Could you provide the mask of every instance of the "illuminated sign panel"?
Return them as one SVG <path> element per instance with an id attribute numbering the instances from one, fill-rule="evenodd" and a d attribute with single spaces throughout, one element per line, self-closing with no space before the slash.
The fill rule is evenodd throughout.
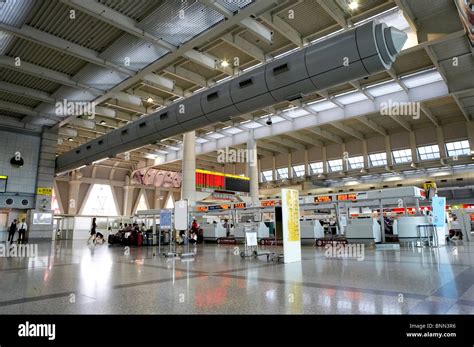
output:
<path id="1" fill-rule="evenodd" d="M 340 194 L 338 195 L 337 196 L 337 200 L 340 201 L 353 201 L 357 200 L 357 194 Z"/>
<path id="2" fill-rule="evenodd" d="M 225 190 L 229 191 L 246 192 L 250 192 L 250 180 L 248 177 L 226 174 L 204 170 L 197 169 L 196 172 L 196 187 L 202 189 Z"/>
<path id="3" fill-rule="evenodd" d="M 314 203 L 318 204 L 319 203 L 332 202 L 332 197 L 328 195 L 329 196 L 316 196 L 314 199 Z"/>

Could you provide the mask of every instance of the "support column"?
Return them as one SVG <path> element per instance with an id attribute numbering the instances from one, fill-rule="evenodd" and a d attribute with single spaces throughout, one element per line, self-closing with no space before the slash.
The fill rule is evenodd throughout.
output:
<path id="1" fill-rule="evenodd" d="M 305 173 L 305 177 L 309 176 L 310 175 L 309 162 L 309 158 L 308 149 L 305 149 L 304 154 L 304 159 Z"/>
<path id="2" fill-rule="evenodd" d="M 288 178 L 291 179 L 293 178 L 293 173 L 292 162 L 292 158 L 291 153 L 292 152 L 288 153 Z"/>
<path id="3" fill-rule="evenodd" d="M 183 138 L 183 151 L 182 170 L 183 176 L 181 192 L 181 199 L 187 199 L 190 206 L 194 206 L 195 204 L 196 181 L 195 176 L 196 165 L 195 142 L 195 131 L 184 133 Z"/>
<path id="4" fill-rule="evenodd" d="M 416 139 L 414 131 L 411 131 L 409 134 L 410 146 L 412 154 L 412 161 L 413 163 L 417 163 L 418 161 L 417 148 Z"/>
<path id="5" fill-rule="evenodd" d="M 436 129 L 437 139 L 437 143 L 439 147 L 440 154 L 440 158 L 443 159 L 447 158 L 448 156 L 446 149 L 445 141 L 444 136 L 443 128 L 441 127 L 437 127 Z"/>
<path id="6" fill-rule="evenodd" d="M 126 185 L 128 186 L 124 186 L 124 198 L 123 215 L 127 217 L 132 215 L 133 211 L 133 197 L 135 188 L 134 186 Z"/>
<path id="7" fill-rule="evenodd" d="M 160 201 L 161 193 L 161 189 L 159 187 L 155 187 L 154 196 L 154 204 L 153 208 L 156 209 L 160 209 L 162 208 L 161 199 Z"/>
<path id="8" fill-rule="evenodd" d="M 368 150 L 367 141 L 368 140 L 364 139 L 362 141 L 362 153 L 364 162 L 364 166 L 363 169 L 368 169 L 369 167 L 369 163 Z"/>
<path id="9" fill-rule="evenodd" d="M 393 166 L 393 162 L 391 146 L 390 136 L 386 134 L 385 139 L 385 146 L 386 152 L 387 164 L 390 168 L 391 167 Z"/>
<path id="10" fill-rule="evenodd" d="M 79 191 L 81 183 L 81 181 L 77 180 L 74 179 L 75 173 L 74 171 L 73 174 L 73 179 L 75 180 L 72 180 L 68 182 L 69 187 L 69 192 L 68 199 L 65 203 L 67 208 L 67 213 L 71 215 L 77 215 L 79 211 L 78 207 L 79 201 L 78 202 L 79 196 Z"/>
<path id="11" fill-rule="evenodd" d="M 471 151 L 474 151 L 474 121 L 469 121 L 471 122 L 466 122 L 467 131 L 469 144 L 470 145 L 471 153 L 474 153 Z"/>
<path id="12" fill-rule="evenodd" d="M 247 169 L 250 180 L 250 195 L 252 203 L 252 206 L 260 206 L 259 197 L 259 184 L 258 169 L 257 146 L 257 141 L 252 138 L 247 141 L 247 153 L 248 151 Z"/>
<path id="13" fill-rule="evenodd" d="M 55 160 L 57 144 L 58 134 L 57 130 L 48 129 L 43 131 L 41 138 L 41 144 L 38 153 L 39 157 L 38 164 L 38 168 L 36 180 L 36 189 L 35 209 L 28 211 L 26 220 L 29 226 L 27 236 L 30 239 L 52 239 L 53 225 L 37 224 L 33 224 L 33 216 L 35 212 L 45 213 L 52 213 L 51 208 L 51 195 L 47 190 L 53 190 L 55 170 Z"/>

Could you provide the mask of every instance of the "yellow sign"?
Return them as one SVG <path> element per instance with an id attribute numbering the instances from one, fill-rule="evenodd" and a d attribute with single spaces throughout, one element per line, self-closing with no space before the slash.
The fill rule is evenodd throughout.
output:
<path id="1" fill-rule="evenodd" d="M 424 190 L 427 191 L 432 187 L 436 190 L 437 188 L 436 182 L 427 182 L 423 184 Z"/>
<path id="2" fill-rule="evenodd" d="M 37 190 L 37 195 L 43 195 L 52 196 L 52 188 L 48 187 L 38 187 Z"/>
<path id="3" fill-rule="evenodd" d="M 286 204 L 288 211 L 288 219 L 287 223 L 288 231 L 288 241 L 300 241 L 299 206 L 299 196 L 297 190 L 287 190 L 285 196 Z"/>

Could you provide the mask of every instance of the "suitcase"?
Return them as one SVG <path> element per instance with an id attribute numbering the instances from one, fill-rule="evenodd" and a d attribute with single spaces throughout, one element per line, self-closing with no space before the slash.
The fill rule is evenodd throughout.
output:
<path id="1" fill-rule="evenodd" d="M 114 235 L 109 235 L 108 238 L 108 242 L 109 244 L 113 244 L 115 243 L 114 240 L 115 242 L 114 237 Z"/>
<path id="2" fill-rule="evenodd" d="M 142 233 L 138 233 L 137 236 L 136 245 L 138 246 L 142 246 L 143 242 L 143 237 Z"/>

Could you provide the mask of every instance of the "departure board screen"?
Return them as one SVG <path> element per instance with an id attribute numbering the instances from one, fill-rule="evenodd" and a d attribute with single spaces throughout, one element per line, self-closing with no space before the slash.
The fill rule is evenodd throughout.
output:
<path id="1" fill-rule="evenodd" d="M 221 173 L 217 172 L 213 172 L 204 170 L 196 170 L 196 188 L 216 190 L 220 190 L 238 192 L 250 192 L 250 181 L 248 177 L 226 174 Z"/>

